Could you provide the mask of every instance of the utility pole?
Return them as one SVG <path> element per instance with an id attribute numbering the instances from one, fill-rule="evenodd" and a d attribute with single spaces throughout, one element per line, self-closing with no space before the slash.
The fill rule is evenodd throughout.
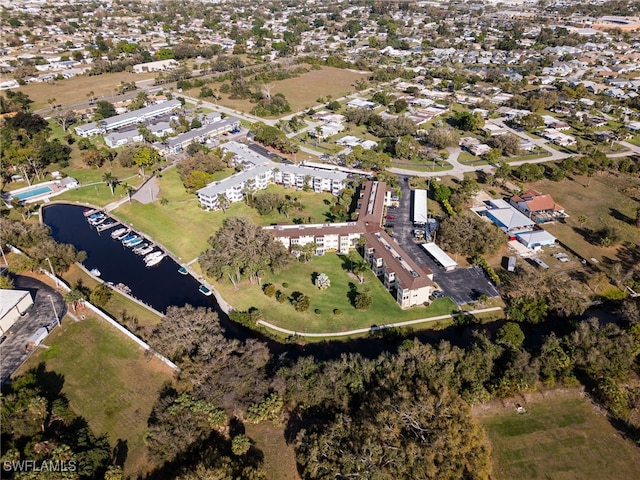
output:
<path id="1" fill-rule="evenodd" d="M 49 300 L 50 298 L 51 303 L 54 313 L 56 320 L 57 326 L 61 326 L 60 320 L 57 313 L 53 299 L 51 295 L 48 295 Z"/>

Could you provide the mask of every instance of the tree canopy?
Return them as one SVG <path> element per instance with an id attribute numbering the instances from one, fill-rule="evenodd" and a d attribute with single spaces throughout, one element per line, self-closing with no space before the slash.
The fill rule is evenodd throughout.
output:
<path id="1" fill-rule="evenodd" d="M 258 281 L 268 270 L 278 271 L 286 266 L 292 258 L 281 243 L 275 240 L 269 233 L 247 219 L 240 217 L 231 217 L 224 220 L 221 228 L 209 240 L 212 249 L 206 251 L 200 258 L 200 264 L 207 274 L 219 279 L 226 276 L 235 285 L 245 277 L 253 282 Z"/>

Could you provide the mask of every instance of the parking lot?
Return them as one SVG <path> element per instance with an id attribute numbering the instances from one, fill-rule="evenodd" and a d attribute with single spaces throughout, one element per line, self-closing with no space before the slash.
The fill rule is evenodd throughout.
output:
<path id="1" fill-rule="evenodd" d="M 482 269 L 478 267 L 460 268 L 447 272 L 420 247 L 421 242 L 414 241 L 414 227 L 412 221 L 412 197 L 408 182 L 409 177 L 399 176 L 402 193 L 399 206 L 388 210 L 386 215 L 395 217 L 386 221 L 393 226 L 393 237 L 418 265 L 428 267 L 434 274 L 434 280 L 444 292 L 446 296 L 450 297 L 457 305 L 461 305 L 476 301 L 481 294 L 490 297 L 498 296 L 498 291 L 488 278 Z"/>
<path id="2" fill-rule="evenodd" d="M 66 305 L 61 295 L 54 289 L 34 278 L 18 275 L 14 281 L 15 289 L 29 291 L 34 301 L 33 305 L 29 309 L 9 330 L 10 332 L 2 343 L 0 350 L 0 383 L 5 383 L 30 355 L 33 351 L 26 348 L 29 337 L 41 327 L 51 324 L 55 319 L 54 309 L 52 305 L 52 300 L 59 318 L 66 314 Z"/>

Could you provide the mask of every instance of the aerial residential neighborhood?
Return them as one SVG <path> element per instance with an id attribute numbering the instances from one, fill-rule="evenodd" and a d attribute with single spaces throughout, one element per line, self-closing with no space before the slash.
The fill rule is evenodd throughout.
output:
<path id="1" fill-rule="evenodd" d="M 199 478 L 305 480 L 330 478 L 395 479 L 626 479 L 640 476 L 640 3 L 626 0 L 469 0 L 308 0 L 240 2 L 236 0 L 89 1 L 16 0 L 0 2 L 0 381 L 1 469 L 8 478 L 138 479 Z"/>

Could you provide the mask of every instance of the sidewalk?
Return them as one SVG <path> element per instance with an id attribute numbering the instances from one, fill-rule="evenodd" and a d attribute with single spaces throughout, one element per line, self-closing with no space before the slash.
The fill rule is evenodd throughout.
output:
<path id="1" fill-rule="evenodd" d="M 342 332 L 312 333 L 306 333 L 293 331 L 276 326 L 263 320 L 256 321 L 256 323 L 265 327 L 285 334 L 303 337 L 312 337 L 316 338 L 348 336 L 376 331 L 413 325 L 451 318 L 455 316 L 453 314 L 439 316 L 399 322 L 393 324 L 377 325 L 369 327 Z M 473 315 L 503 310 L 499 307 L 492 307 L 490 308 L 469 311 L 464 313 Z"/>

